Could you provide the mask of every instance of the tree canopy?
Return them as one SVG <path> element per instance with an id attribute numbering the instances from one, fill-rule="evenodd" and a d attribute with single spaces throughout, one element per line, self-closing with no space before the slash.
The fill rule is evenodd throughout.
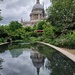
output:
<path id="1" fill-rule="evenodd" d="M 15 31 L 17 29 L 22 28 L 22 25 L 17 21 L 11 21 L 9 25 L 10 29 L 10 30 Z"/>
<path id="2" fill-rule="evenodd" d="M 62 29 L 63 28 L 64 29 L 68 29 L 69 28 L 70 29 L 75 28 L 75 0 L 50 0 L 52 4 L 47 10 L 48 15 L 48 19 L 47 20 L 51 22 L 52 25 L 59 27 Z"/>

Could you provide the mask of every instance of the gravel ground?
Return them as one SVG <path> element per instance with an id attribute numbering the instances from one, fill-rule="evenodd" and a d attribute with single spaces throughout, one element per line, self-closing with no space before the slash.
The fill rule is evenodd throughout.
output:
<path id="1" fill-rule="evenodd" d="M 75 55 L 75 49 L 71 49 L 61 48 L 63 49 Z"/>

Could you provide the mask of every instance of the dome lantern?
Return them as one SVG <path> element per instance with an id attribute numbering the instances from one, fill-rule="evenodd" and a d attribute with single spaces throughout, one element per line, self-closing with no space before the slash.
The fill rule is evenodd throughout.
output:
<path id="1" fill-rule="evenodd" d="M 41 5 L 39 0 L 36 0 L 36 4 L 33 6 L 32 10 L 40 9 L 43 10 L 44 9 L 42 5 Z"/>
<path id="2" fill-rule="evenodd" d="M 40 3 L 39 0 L 37 0 L 37 3 Z"/>

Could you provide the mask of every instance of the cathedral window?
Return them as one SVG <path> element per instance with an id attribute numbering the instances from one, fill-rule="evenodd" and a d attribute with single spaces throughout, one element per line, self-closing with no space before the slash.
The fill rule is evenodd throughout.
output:
<path id="1" fill-rule="evenodd" d="M 38 19 L 38 14 L 35 14 L 34 17 L 34 19 Z"/>

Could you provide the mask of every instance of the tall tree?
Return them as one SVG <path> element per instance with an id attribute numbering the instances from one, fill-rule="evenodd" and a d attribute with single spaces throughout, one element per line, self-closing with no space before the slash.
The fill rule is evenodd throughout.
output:
<path id="1" fill-rule="evenodd" d="M 44 30 L 43 35 L 44 38 L 53 39 L 54 38 L 54 34 L 55 28 L 48 22 L 44 25 L 44 29 L 42 30 Z"/>
<path id="2" fill-rule="evenodd" d="M 9 25 L 11 31 L 15 31 L 17 29 L 22 28 L 22 25 L 17 21 L 11 21 Z"/>
<path id="3" fill-rule="evenodd" d="M 60 28 L 61 30 L 63 26 L 63 29 L 69 29 L 67 28 L 71 29 L 74 28 L 75 30 L 75 0 L 50 0 L 52 4 L 51 5 L 48 9 L 47 11 L 48 15 L 48 19 L 47 20 L 51 22 L 51 24 L 56 26 Z"/>
<path id="4" fill-rule="evenodd" d="M 4 38 L 8 36 L 7 30 L 3 27 L 5 26 L 0 26 L 0 38 Z"/>
<path id="5" fill-rule="evenodd" d="M 43 20 L 44 21 L 39 21 L 37 25 L 37 30 L 43 30 L 43 27 L 46 22 Z"/>

